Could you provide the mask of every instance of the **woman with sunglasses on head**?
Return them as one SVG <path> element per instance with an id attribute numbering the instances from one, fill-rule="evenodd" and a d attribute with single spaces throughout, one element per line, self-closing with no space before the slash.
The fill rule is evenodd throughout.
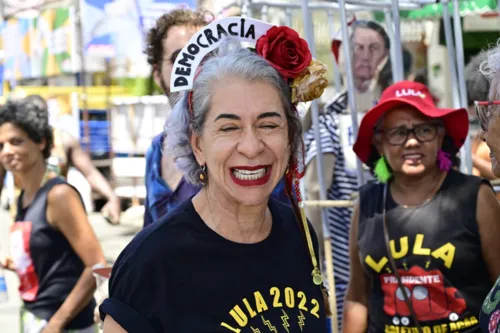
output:
<path id="1" fill-rule="evenodd" d="M 21 333 L 94 333 L 97 329 L 93 318 L 95 282 L 92 273 L 92 266 L 105 263 L 105 259 L 98 241 L 87 218 L 82 200 L 77 190 L 60 178 L 48 168 L 47 161 L 53 145 L 53 130 L 48 123 L 47 110 L 35 104 L 22 100 L 17 102 L 9 102 L 0 109 L 0 160 L 3 166 L 18 179 L 22 191 L 18 200 L 16 217 L 10 233 L 10 253 L 13 257 L 2 261 L 2 267 L 15 271 L 20 279 L 19 293 L 23 302 L 21 309 Z"/>
<path id="2" fill-rule="evenodd" d="M 478 317 L 481 303 L 500 271 L 500 244 L 496 237 L 500 232 L 500 209 L 488 180 L 462 174 L 452 169 L 450 157 L 456 154 L 465 141 L 468 131 L 468 118 L 466 110 L 441 109 L 436 107 L 427 87 L 417 82 L 402 81 L 391 86 L 384 92 L 378 104 L 368 112 L 362 120 L 354 150 L 358 157 L 372 169 L 379 182 L 362 187 L 359 200 L 353 212 L 350 243 L 351 275 L 347 292 L 344 321 L 344 332 L 443 332 L 448 331 L 479 332 Z"/>
<path id="3" fill-rule="evenodd" d="M 497 46 L 487 52 L 487 59 L 480 67 L 481 72 L 490 80 L 489 101 L 476 101 L 476 110 L 478 119 L 482 128 L 481 137 L 491 150 L 490 154 L 493 173 L 500 178 L 500 78 L 500 39 Z M 490 332 L 495 333 L 500 332 L 500 277 L 484 301 L 480 317 L 480 324 L 483 332 Z"/>

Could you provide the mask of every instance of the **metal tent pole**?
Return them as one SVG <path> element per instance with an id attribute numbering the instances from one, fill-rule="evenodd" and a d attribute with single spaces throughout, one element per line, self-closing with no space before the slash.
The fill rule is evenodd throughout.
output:
<path id="1" fill-rule="evenodd" d="M 269 6 L 265 5 L 261 7 L 261 20 L 265 22 L 268 22 L 268 7 Z"/>
<path id="2" fill-rule="evenodd" d="M 318 179 L 320 187 L 320 196 L 321 200 L 326 200 L 326 186 L 324 178 L 323 167 L 323 158 L 322 151 L 320 143 L 319 122 L 319 108 L 317 100 L 313 100 L 311 107 L 313 128 L 314 128 L 314 134 L 317 145 L 317 157 Z M 311 19 L 309 9 L 307 5 L 307 0 L 301 0 L 305 35 L 307 41 L 312 55 L 314 57 L 316 56 L 314 35 L 312 28 Z M 323 229 L 324 235 L 329 235 L 329 232 L 327 228 L 325 228 L 326 222 L 326 213 L 323 209 L 322 221 L 323 219 Z"/>
<path id="3" fill-rule="evenodd" d="M 465 77 L 464 70 L 465 66 L 464 55 L 462 31 L 459 8 L 459 0 L 453 0 L 453 17 L 454 31 L 456 47 L 456 56 L 457 64 L 458 82 L 460 94 L 460 103 L 462 107 L 467 108 L 467 91 L 465 81 Z M 468 135 L 464 146 L 466 159 L 466 163 L 467 169 L 469 174 L 472 174 L 472 158 L 471 143 L 470 136 Z"/>
<path id="4" fill-rule="evenodd" d="M 347 19 L 346 17 L 345 0 L 338 0 L 340 11 L 341 24 L 342 34 L 342 41 L 345 63 L 345 69 L 347 81 L 347 85 L 348 101 L 351 112 L 353 135 L 356 138 L 358 134 L 358 119 L 357 108 L 354 91 L 355 89 L 353 73 L 351 60 L 350 53 L 350 37 L 348 31 Z M 364 177 L 363 168 L 360 160 L 356 159 L 357 164 L 358 178 L 358 186 L 364 185 Z"/>
<path id="5" fill-rule="evenodd" d="M 372 0 L 347 0 L 344 2 L 348 4 L 359 5 L 369 7 L 373 10 L 388 8 L 394 9 L 394 5 L 395 1 L 393 0 L 385 2 L 386 1 Z M 401 1 L 402 3 L 396 2 L 396 9 L 406 10 L 417 9 L 421 7 L 420 3 L 415 2 L 411 2 Z M 337 2 L 340 4 L 340 1 Z M 398 15 L 399 18 L 399 12 Z"/>
<path id="6" fill-rule="evenodd" d="M 241 9 L 241 13 L 242 17 L 250 17 L 250 5 L 251 5 L 249 0 L 243 0 L 242 6 Z"/>
<path id="7" fill-rule="evenodd" d="M 332 69 L 333 71 L 335 88 L 337 93 L 340 93 L 342 89 L 341 78 L 340 72 L 335 58 L 333 54 L 332 55 Z M 328 10 L 328 22 L 329 34 L 332 39 L 336 33 L 334 25 L 334 14 L 332 10 Z"/>
<path id="8" fill-rule="evenodd" d="M 449 11 L 448 2 L 443 2 L 443 19 L 445 35 L 446 44 L 448 53 L 449 61 L 449 67 L 450 71 L 452 88 L 453 106 L 455 108 L 460 108 L 460 100 L 458 88 L 457 72 L 457 68 L 455 60 L 455 50 L 451 24 Z"/>
<path id="9" fill-rule="evenodd" d="M 326 271 L 329 289 L 329 302 L 332 313 L 331 330 L 332 333 L 337 333 L 339 329 L 337 314 L 337 309 L 333 260 L 331 245 L 331 236 L 327 227 L 327 216 L 325 208 L 321 209 L 324 249 L 325 253 Z M 319 129 L 319 109 L 317 100 L 313 100 L 311 107 L 313 128 L 314 128 L 314 135 L 316 142 L 316 157 L 318 178 L 320 189 L 320 199 L 325 200 L 327 199 L 325 179 L 323 169 L 324 164 L 321 146 L 321 141 Z M 313 57 L 316 57 L 314 33 L 311 17 L 308 5 L 308 0 L 301 0 L 304 26 L 305 36 Z"/>
<path id="10" fill-rule="evenodd" d="M 356 4 L 346 4 L 345 7 L 346 11 L 364 11 L 378 9 L 385 9 L 390 8 L 391 4 L 389 3 L 378 3 L 378 6 L 374 5 L 364 5 L 361 1 L 357 1 Z M 287 8 L 300 9 L 303 7 L 299 4 L 291 3 L 284 3 L 269 1 L 264 1 L 259 0 L 257 1 L 253 1 L 252 5 L 256 7 L 266 5 L 270 7 L 277 8 Z M 327 10 L 331 9 L 335 10 L 339 10 L 340 8 L 339 4 L 335 2 L 326 2 L 312 1 L 308 3 L 308 9 L 323 10 Z M 421 8 L 418 5 L 410 3 L 400 3 L 400 10 L 409 10 Z M 355 0 L 348 0 L 351 2 Z"/>
<path id="11" fill-rule="evenodd" d="M 288 27 L 292 27 L 292 12 L 291 8 L 287 8 L 285 9 L 286 19 L 285 23 Z"/>
<path id="12" fill-rule="evenodd" d="M 457 67 L 455 59 L 455 52 L 454 39 L 452 34 L 452 30 L 450 18 L 449 7 L 449 1 L 442 2 L 443 10 L 443 22 L 445 33 L 445 37 L 448 54 L 449 67 L 451 78 L 451 84 L 453 104 L 453 108 L 460 108 L 461 104 L 460 97 L 458 80 L 457 75 Z M 461 162 L 460 169 L 463 173 L 467 173 L 468 167 Z M 466 152 L 462 149 L 461 153 L 460 151 L 461 158 L 466 160 Z"/>
<path id="13" fill-rule="evenodd" d="M 396 75 L 397 70 L 396 67 L 395 56 L 396 58 L 395 51 L 396 51 L 394 39 L 394 35 L 393 24 L 390 10 L 386 10 L 385 13 L 385 18 L 387 33 L 389 37 L 390 43 L 390 55 L 389 60 L 391 64 L 392 78 L 392 82 L 397 82 Z"/>
<path id="14" fill-rule="evenodd" d="M 394 83 L 404 80 L 404 73 L 402 57 L 402 50 L 400 28 L 399 4 L 398 0 L 392 0 L 392 18 L 393 28 L 392 30 L 394 33 L 393 37 L 394 43 L 395 68 L 395 72 L 393 75 L 394 79 Z"/>

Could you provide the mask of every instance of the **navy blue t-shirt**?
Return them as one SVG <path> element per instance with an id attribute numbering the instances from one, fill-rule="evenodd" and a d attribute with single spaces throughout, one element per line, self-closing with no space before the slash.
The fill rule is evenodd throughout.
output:
<path id="1" fill-rule="evenodd" d="M 253 244 L 243 244 L 232 242 L 220 236 L 207 226 L 196 212 L 190 199 L 185 202 L 165 218 L 140 232 L 121 254 L 113 268 L 109 284 L 109 298 L 104 301 L 100 308 L 102 320 L 108 314 L 130 333 L 164 332 L 169 333 L 208 333 L 249 332 L 326 333 L 327 329 L 323 299 L 320 287 L 314 284 L 311 277 L 312 267 L 306 245 L 291 207 L 271 199 L 269 205 L 272 215 L 273 223 L 270 235 L 263 241 Z M 317 240 L 313 232 L 315 248 L 317 252 Z"/>

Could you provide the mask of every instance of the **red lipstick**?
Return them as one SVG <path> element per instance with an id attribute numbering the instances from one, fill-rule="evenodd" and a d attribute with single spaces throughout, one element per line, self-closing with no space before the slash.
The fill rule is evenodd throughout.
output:
<path id="1" fill-rule="evenodd" d="M 257 166 L 241 166 L 230 168 L 230 174 L 232 179 L 237 185 L 246 187 L 251 186 L 258 186 L 265 185 L 269 181 L 271 173 L 272 167 L 271 165 L 261 165 Z M 243 170 L 253 171 L 257 170 L 267 168 L 264 176 L 260 178 L 256 179 L 252 179 L 246 180 L 237 178 L 233 172 L 234 169 Z"/>

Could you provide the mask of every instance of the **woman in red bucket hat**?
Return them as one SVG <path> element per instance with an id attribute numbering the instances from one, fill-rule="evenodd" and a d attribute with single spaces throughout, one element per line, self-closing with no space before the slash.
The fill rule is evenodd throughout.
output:
<path id="1" fill-rule="evenodd" d="M 353 212 L 350 240 L 351 275 L 347 292 L 344 319 L 344 332 L 434 332 L 455 331 L 479 332 L 478 315 L 482 301 L 500 272 L 500 244 L 494 236 L 500 234 L 500 208 L 490 184 L 481 178 L 465 175 L 451 168 L 450 157 L 456 154 L 465 141 L 468 131 L 468 117 L 465 109 L 443 109 L 436 107 L 427 87 L 417 82 L 402 81 L 391 86 L 385 90 L 378 104 L 369 111 L 362 120 L 354 150 L 358 157 L 371 168 L 379 182 L 362 186 L 359 201 Z"/>

